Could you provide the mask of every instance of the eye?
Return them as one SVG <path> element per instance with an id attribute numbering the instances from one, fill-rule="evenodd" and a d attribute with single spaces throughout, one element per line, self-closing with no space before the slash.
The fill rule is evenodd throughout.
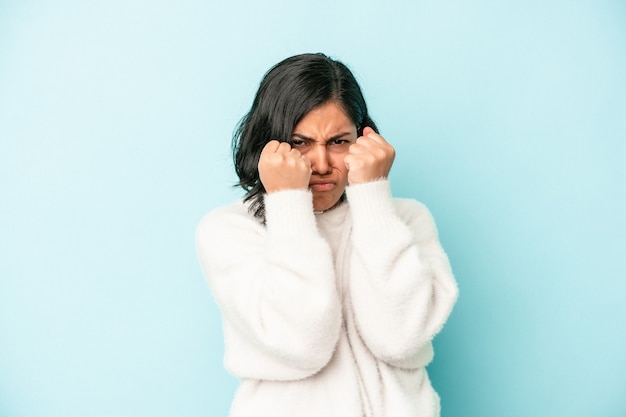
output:
<path id="1" fill-rule="evenodd" d="M 328 142 L 328 144 L 332 146 L 345 145 L 350 144 L 350 141 L 345 139 L 334 139 Z"/>
<path id="2" fill-rule="evenodd" d="M 305 145 L 305 141 L 298 139 L 292 139 L 291 143 L 292 145 L 292 147 L 300 147 Z"/>

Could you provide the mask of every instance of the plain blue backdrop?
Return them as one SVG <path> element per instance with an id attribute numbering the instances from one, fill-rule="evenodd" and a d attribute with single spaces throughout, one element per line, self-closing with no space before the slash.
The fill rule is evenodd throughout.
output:
<path id="1" fill-rule="evenodd" d="M 220 316 L 197 263 L 193 236 L 199 219 L 209 210 L 239 197 L 228 151 L 235 122 L 247 111 L 262 75 L 272 65 L 291 54 L 322 51 L 345 62 L 354 70 L 382 133 L 398 150 L 391 178 L 394 194 L 426 202 L 435 216 L 460 286 L 460 299 L 445 329 L 435 340 L 436 357 L 428 372 L 442 398 L 443 417 L 623 417 L 626 413 L 626 243 L 626 4 L 622 1 L 408 1 L 338 0 L 304 1 L 96 0 L 92 1 L 0 0 L 0 417 L 168 417 L 225 416 L 237 382 L 223 370 Z"/>

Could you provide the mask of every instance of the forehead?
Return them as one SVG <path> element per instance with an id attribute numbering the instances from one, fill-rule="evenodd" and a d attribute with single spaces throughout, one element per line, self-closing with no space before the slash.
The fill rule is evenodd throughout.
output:
<path id="1" fill-rule="evenodd" d="M 328 102 L 316 107 L 308 112 L 296 125 L 294 129 L 294 133 L 311 134 L 327 134 L 338 133 L 341 131 L 351 132 L 352 130 L 356 131 L 356 127 L 346 113 L 341 105 L 335 102 Z"/>

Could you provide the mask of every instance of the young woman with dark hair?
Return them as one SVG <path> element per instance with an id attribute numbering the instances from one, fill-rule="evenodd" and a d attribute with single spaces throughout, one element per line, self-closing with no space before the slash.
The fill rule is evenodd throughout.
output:
<path id="1" fill-rule="evenodd" d="M 458 293 L 447 257 L 439 244 L 436 228 L 428 210 L 417 201 L 392 198 L 387 178 L 395 155 L 393 147 L 377 132 L 356 79 L 345 65 L 322 54 L 305 54 L 288 58 L 275 66 L 264 76 L 249 113 L 242 120 L 233 139 L 235 167 L 245 194 L 243 201 L 214 210 L 201 221 L 196 238 L 201 265 L 223 316 L 226 369 L 242 380 L 231 408 L 231 417 L 266 416 L 415 417 L 439 415 L 439 397 L 431 386 L 425 368 L 433 356 L 431 342 L 450 314 Z"/>
<path id="2" fill-rule="evenodd" d="M 263 203 L 264 185 L 259 179 L 258 165 L 261 152 L 269 139 L 291 144 L 293 129 L 299 120 L 311 110 L 325 103 L 334 102 L 342 108 L 350 120 L 357 128 L 357 135 L 361 137 L 364 127 L 368 126 L 377 132 L 375 124 L 368 115 L 367 106 L 359 86 L 350 70 L 342 63 L 331 59 L 322 54 L 303 54 L 286 59 L 273 67 L 265 76 L 258 90 L 250 112 L 241 120 L 233 139 L 233 150 L 236 173 L 240 179 L 239 183 L 247 192 L 244 201 L 250 201 L 254 214 L 263 219 L 264 212 Z"/>

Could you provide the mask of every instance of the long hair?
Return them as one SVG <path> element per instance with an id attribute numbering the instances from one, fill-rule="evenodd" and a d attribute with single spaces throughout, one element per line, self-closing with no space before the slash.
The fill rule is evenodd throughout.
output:
<path id="1" fill-rule="evenodd" d="M 242 187 L 246 192 L 244 201 L 250 201 L 250 211 L 258 218 L 264 220 L 265 212 L 263 197 L 265 190 L 259 176 L 258 167 L 260 155 L 265 145 L 271 140 L 291 143 L 293 130 L 302 117 L 314 108 L 331 101 L 338 102 L 357 128 L 357 134 L 361 137 L 364 126 L 368 126 L 377 131 L 377 127 L 369 116 L 363 95 L 355 78 L 347 66 L 320 53 L 295 55 L 280 62 L 267 72 L 261 82 L 250 110 L 240 121 L 233 136 L 232 147 L 235 170 L 239 179 L 237 185 Z"/>

